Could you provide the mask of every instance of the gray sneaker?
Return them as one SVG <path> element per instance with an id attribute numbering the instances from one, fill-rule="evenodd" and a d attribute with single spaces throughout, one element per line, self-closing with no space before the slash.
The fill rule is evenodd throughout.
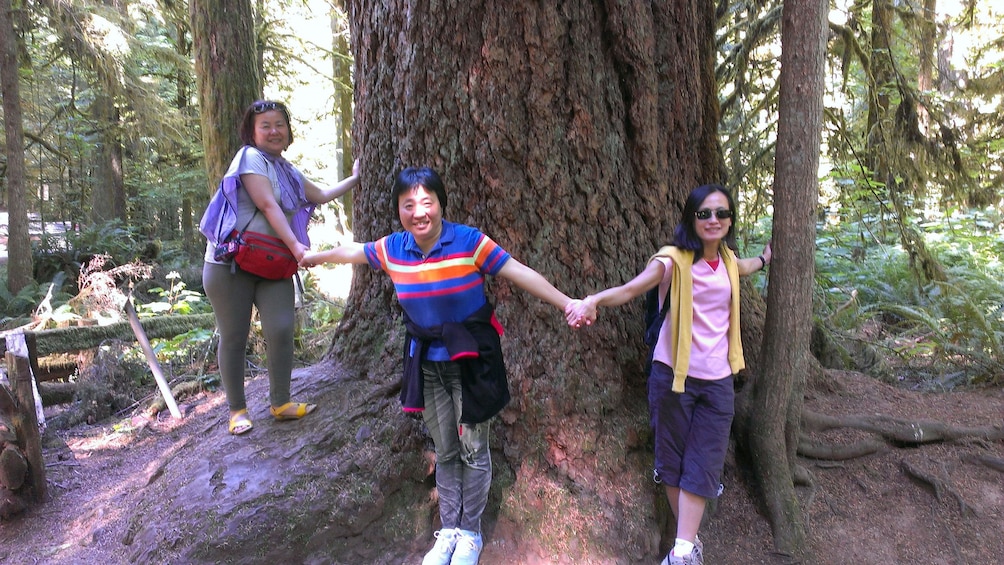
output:
<path id="1" fill-rule="evenodd" d="M 425 556 L 421 565 L 450 565 L 459 537 L 457 529 L 447 529 L 445 528 L 433 533 L 437 540 L 434 546 Z"/>
<path id="2" fill-rule="evenodd" d="M 477 565 L 483 546 L 483 542 L 481 533 L 458 529 L 456 548 L 450 562 L 451 565 Z"/>

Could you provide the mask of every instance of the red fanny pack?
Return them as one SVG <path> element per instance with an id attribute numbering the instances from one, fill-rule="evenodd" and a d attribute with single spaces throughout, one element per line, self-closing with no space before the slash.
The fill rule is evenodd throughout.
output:
<path id="1" fill-rule="evenodd" d="M 231 238 L 237 242 L 237 249 L 234 260 L 241 269 L 252 274 L 271 280 L 279 280 L 291 277 L 298 270 L 298 263 L 292 253 L 281 239 L 270 235 L 249 231 L 232 234 Z"/>

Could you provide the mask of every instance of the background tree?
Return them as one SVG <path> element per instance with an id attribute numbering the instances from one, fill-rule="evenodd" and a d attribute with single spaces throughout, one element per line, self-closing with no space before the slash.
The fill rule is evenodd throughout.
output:
<path id="1" fill-rule="evenodd" d="M 353 163 L 352 146 L 353 86 L 352 67 L 353 61 L 349 33 L 349 22 L 344 0 L 335 0 L 331 11 L 332 33 L 332 75 L 335 88 L 335 96 L 333 102 L 333 112 L 338 118 L 338 127 L 337 146 L 341 163 L 339 170 L 342 178 L 351 175 Z M 347 224 L 351 228 L 353 202 L 351 191 L 342 197 L 344 205 L 344 214 Z"/>
<path id="2" fill-rule="evenodd" d="M 7 288 L 15 293 L 33 281 L 33 266 L 29 237 L 28 209 L 26 199 L 26 172 L 20 90 L 20 61 L 17 34 L 20 30 L 15 30 L 14 21 L 26 22 L 21 10 L 14 12 L 10 0 L 0 0 L 0 60 L 0 86 L 3 96 L 3 111 L 6 146 L 6 167 L 8 218 L 8 255 Z"/>
<path id="3" fill-rule="evenodd" d="M 241 145 L 237 129 L 244 110 L 251 102 L 261 97 L 263 90 L 254 30 L 254 17 L 249 0 L 236 0 L 232 2 L 216 2 L 209 0 L 191 0 L 190 15 L 195 57 L 195 66 L 202 136 L 209 184 L 207 188 L 210 196 L 215 190 L 235 152 Z"/>

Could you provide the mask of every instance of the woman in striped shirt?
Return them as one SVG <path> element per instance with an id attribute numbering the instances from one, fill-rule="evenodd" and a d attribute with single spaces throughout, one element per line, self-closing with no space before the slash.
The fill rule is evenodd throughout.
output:
<path id="1" fill-rule="evenodd" d="M 562 311 L 570 310 L 574 302 L 537 272 L 512 258 L 503 248 L 476 228 L 443 220 L 448 198 L 442 180 L 433 169 L 410 167 L 398 173 L 391 196 L 404 229 L 371 243 L 354 243 L 318 253 L 308 253 L 300 263 L 304 268 L 327 262 L 365 264 L 390 274 L 403 311 L 408 335 L 405 354 L 405 373 L 402 383 L 402 406 L 405 411 L 421 412 L 436 448 L 436 477 L 442 527 L 436 534 L 436 544 L 423 560 L 423 565 L 477 563 L 483 545 L 480 528 L 492 477 L 489 443 L 490 421 L 510 399 L 499 342 L 500 327 L 484 291 L 485 276 L 500 276 Z"/>

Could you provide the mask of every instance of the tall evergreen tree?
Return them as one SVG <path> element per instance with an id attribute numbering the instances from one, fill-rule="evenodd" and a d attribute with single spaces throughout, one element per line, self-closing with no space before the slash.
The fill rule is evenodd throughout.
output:
<path id="1" fill-rule="evenodd" d="M 773 528 L 775 545 L 779 552 L 805 558 L 808 551 L 806 522 L 795 494 L 795 481 L 803 390 L 811 359 L 809 348 L 812 325 L 812 293 L 814 285 L 815 221 L 823 111 L 824 69 L 828 2 L 824 0 L 787 0 L 783 8 L 781 32 L 782 49 L 780 79 L 777 153 L 775 160 L 773 236 L 773 262 L 764 331 L 762 370 L 748 393 L 750 410 L 743 414 L 748 420 L 739 426 L 751 430 L 745 449 L 753 462 L 753 471 Z"/>
<path id="2" fill-rule="evenodd" d="M 195 58 L 196 80 L 201 119 L 201 126 L 209 184 L 207 194 L 212 195 L 240 143 L 237 130 L 244 109 L 252 102 L 261 97 L 263 91 L 258 52 L 255 40 L 253 11 L 249 0 L 218 2 L 211 0 L 191 0 L 190 13 Z"/>
<path id="3" fill-rule="evenodd" d="M 33 278 L 33 264 L 29 234 L 24 140 L 19 79 L 18 41 L 14 24 L 17 15 L 14 11 L 10 0 L 0 0 L 0 78 L 0 85 L 2 89 L 6 151 L 6 169 L 8 213 L 7 270 L 8 275 L 7 286 L 10 291 L 15 293 L 29 284 Z"/>
<path id="4" fill-rule="evenodd" d="M 627 281 L 670 236 L 688 192 L 697 185 L 720 181 L 721 161 L 716 134 L 718 110 L 713 61 L 714 5 L 704 2 L 454 3 L 388 2 L 350 2 L 355 73 L 355 144 L 366 163 L 362 190 L 355 195 L 354 232 L 358 241 L 372 240 L 400 227 L 388 197 L 392 176 L 404 166 L 427 165 L 439 170 L 449 190 L 448 220 L 475 225 L 570 295 L 580 296 Z M 650 458 L 631 455 L 648 432 L 640 304 L 610 311 L 590 329 L 575 335 L 550 306 L 497 280 L 489 290 L 506 331 L 503 342 L 514 400 L 501 416 L 504 460 L 496 464 L 515 473 L 513 490 L 505 495 L 513 508 L 535 499 L 533 476 L 569 485 L 568 498 L 583 509 L 614 492 L 630 491 L 630 503 L 606 506 L 583 537 L 602 536 L 601 552 L 656 555 L 648 541 L 657 525 L 646 518 L 659 503 L 650 487 Z M 390 284 L 383 275 L 358 269 L 334 351 L 343 362 L 385 386 L 398 380 L 400 320 Z M 542 508 L 541 522 L 564 520 L 556 508 Z"/>

